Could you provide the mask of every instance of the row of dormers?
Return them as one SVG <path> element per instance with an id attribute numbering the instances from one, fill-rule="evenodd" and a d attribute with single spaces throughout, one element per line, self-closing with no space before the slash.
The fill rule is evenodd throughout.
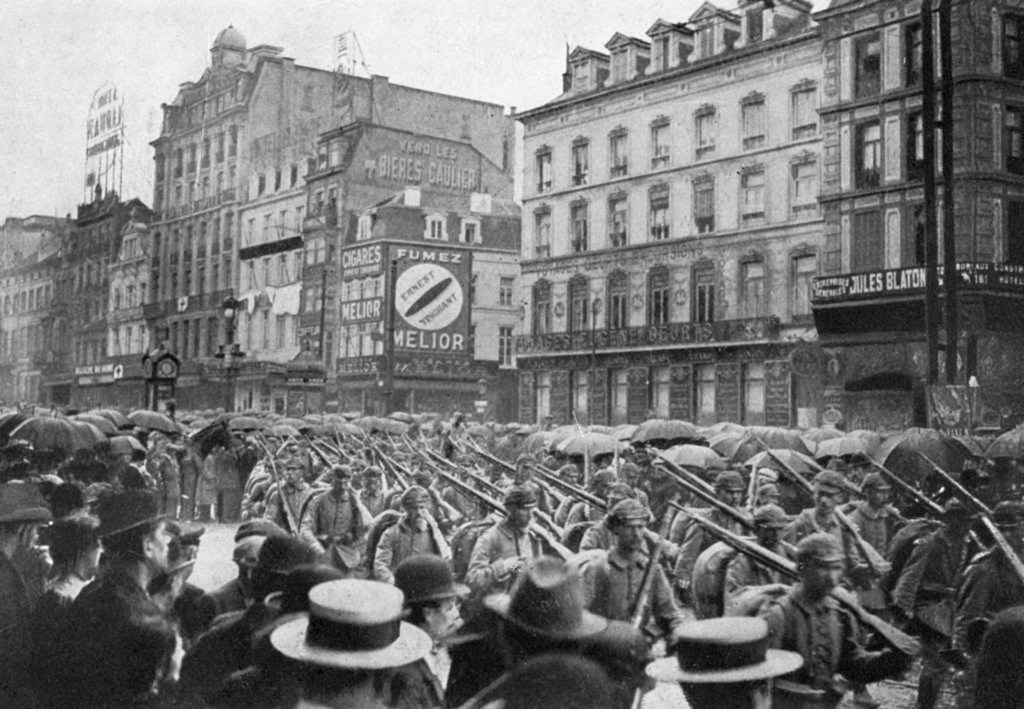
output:
<path id="1" fill-rule="evenodd" d="M 707 1 L 684 23 L 671 23 L 659 18 L 647 31 L 648 41 L 616 32 L 605 45 L 608 54 L 577 46 L 567 57 L 566 72 L 563 76 L 563 93 L 581 93 L 629 81 L 638 77 L 657 73 L 716 56 L 731 49 L 739 49 L 761 41 L 769 40 L 806 27 L 810 23 L 811 3 L 807 0 L 740 0 L 736 11 L 726 11 Z"/>

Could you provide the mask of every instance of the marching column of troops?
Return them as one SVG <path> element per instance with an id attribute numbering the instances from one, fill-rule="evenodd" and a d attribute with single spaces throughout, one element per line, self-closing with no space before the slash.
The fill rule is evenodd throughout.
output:
<path id="1" fill-rule="evenodd" d="M 871 460 L 835 460 L 814 476 L 799 474 L 780 460 L 770 467 L 713 472 L 677 466 L 645 447 L 587 461 L 488 449 L 453 426 L 433 437 L 369 435 L 357 440 L 223 435 L 152 441 L 144 460 L 126 461 L 116 472 L 80 462 L 62 467 L 60 479 L 38 475 L 12 447 L 5 448 L 0 503 L 0 705 L 7 707 L 636 707 L 659 682 L 678 685 L 690 707 L 836 707 L 846 695 L 859 707 L 879 706 L 876 682 L 917 673 L 917 707 L 1021 707 L 1024 672 L 1015 649 L 1024 649 L 1024 507 L 1018 499 L 993 500 L 976 476 L 967 487 L 941 470 L 938 494 L 913 492 Z M 204 591 L 188 582 L 205 529 L 192 520 L 238 520 L 232 558 L 238 575 L 220 588 Z"/>

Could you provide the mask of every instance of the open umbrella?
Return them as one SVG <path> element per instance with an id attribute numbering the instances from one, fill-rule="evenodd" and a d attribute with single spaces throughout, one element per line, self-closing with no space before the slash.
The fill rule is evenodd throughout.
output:
<path id="1" fill-rule="evenodd" d="M 630 442 L 638 426 L 634 424 L 621 424 L 613 428 L 611 433 L 616 439 L 625 442 Z"/>
<path id="2" fill-rule="evenodd" d="M 90 448 L 98 442 L 107 440 L 106 436 L 96 427 L 84 422 L 77 422 L 62 416 L 53 418 L 38 416 L 34 416 L 27 419 L 12 431 L 11 437 L 27 441 L 38 451 L 60 452 L 67 454 L 80 449 Z"/>
<path id="3" fill-rule="evenodd" d="M 1013 459 L 1024 458 L 1024 426 L 1019 426 L 1009 431 L 1005 432 L 996 438 L 987 448 L 985 452 L 985 457 L 992 459 Z"/>
<path id="4" fill-rule="evenodd" d="M 694 424 L 682 420 L 672 419 L 650 419 L 639 424 L 632 438 L 633 442 L 644 442 L 658 440 L 698 440 L 702 438 Z"/>
<path id="5" fill-rule="evenodd" d="M 883 441 L 883 436 L 877 431 L 862 429 L 857 429 L 847 433 L 847 438 L 858 438 L 867 441 L 871 455 L 874 455 L 880 447 Z"/>
<path id="6" fill-rule="evenodd" d="M 613 453 L 617 450 L 623 450 L 627 447 L 608 434 L 596 433 L 589 433 L 577 434 L 564 440 L 556 446 L 556 450 L 566 455 L 581 455 L 593 457 Z"/>
<path id="7" fill-rule="evenodd" d="M 124 435 L 116 435 L 109 439 L 111 450 L 114 455 L 131 455 L 137 452 L 145 453 L 146 449 L 134 436 Z"/>
<path id="8" fill-rule="evenodd" d="M 8 438 L 12 430 L 31 417 L 30 414 L 14 411 L 16 412 L 6 412 L 0 416 L 0 440 Z"/>
<path id="9" fill-rule="evenodd" d="M 764 449 L 745 432 L 728 431 L 711 436 L 707 442 L 708 446 L 727 459 L 737 462 L 743 461 Z"/>
<path id="10" fill-rule="evenodd" d="M 681 444 L 670 447 L 657 456 L 663 458 L 679 466 L 700 471 L 715 470 L 725 470 L 728 466 L 728 462 L 712 449 L 705 446 L 690 444 Z"/>
<path id="11" fill-rule="evenodd" d="M 124 413 L 115 409 L 107 408 L 97 408 L 84 413 L 92 415 L 98 415 L 109 419 L 118 430 L 132 427 L 132 423 Z"/>
<path id="12" fill-rule="evenodd" d="M 802 438 L 800 431 L 776 427 L 756 426 L 749 426 L 748 433 L 763 443 L 770 449 L 787 449 L 810 455 L 812 452 Z"/>
<path id="13" fill-rule="evenodd" d="M 238 416 L 233 418 L 229 422 L 229 428 L 233 431 L 256 431 L 264 428 L 264 424 L 257 418 L 248 416 Z"/>
<path id="14" fill-rule="evenodd" d="M 764 451 L 754 455 L 746 460 L 743 464 L 754 470 L 764 467 L 781 472 L 783 467 L 776 458 L 782 461 L 789 467 L 801 474 L 815 474 L 823 468 L 809 455 L 788 449 L 772 449 L 771 452 L 775 457 Z"/>
<path id="15" fill-rule="evenodd" d="M 291 425 L 278 423 L 270 427 L 266 431 L 267 435 L 279 438 L 285 438 L 300 437 L 300 431 Z"/>
<path id="16" fill-rule="evenodd" d="M 158 412 L 149 410 L 136 410 L 128 414 L 127 419 L 137 426 L 150 431 L 154 430 L 169 434 L 174 434 L 180 432 L 180 427 L 172 420 L 167 416 Z"/>
<path id="17" fill-rule="evenodd" d="M 521 443 L 524 451 L 532 453 L 548 449 L 552 436 L 552 432 L 546 431 L 534 432 L 527 434 Z"/>
<path id="18" fill-rule="evenodd" d="M 95 414 L 84 413 L 69 417 L 73 420 L 78 421 L 83 421 L 92 424 L 107 436 L 114 436 L 118 434 L 118 429 L 108 418 Z"/>
<path id="19" fill-rule="evenodd" d="M 814 456 L 818 461 L 833 457 L 846 458 L 858 455 L 868 457 L 873 453 L 869 441 L 863 438 L 847 437 L 842 437 L 823 441 L 818 444 Z"/>
<path id="20" fill-rule="evenodd" d="M 963 469 L 964 462 L 973 458 L 974 454 L 959 441 L 945 433 L 934 429 L 918 428 L 910 428 L 885 440 L 877 451 L 876 458 L 909 482 L 923 479 L 931 474 L 931 466 L 916 453 L 922 453 L 934 463 L 948 472 L 957 473 Z"/>

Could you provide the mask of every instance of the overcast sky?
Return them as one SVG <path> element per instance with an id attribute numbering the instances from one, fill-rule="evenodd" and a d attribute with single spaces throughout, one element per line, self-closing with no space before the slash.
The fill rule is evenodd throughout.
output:
<path id="1" fill-rule="evenodd" d="M 353 29 L 370 72 L 385 75 L 394 83 L 470 97 L 525 109 L 539 105 L 559 94 L 566 44 L 601 49 L 616 31 L 639 37 L 659 18 L 672 22 L 686 21 L 702 3 L 696 0 L 173 0 L 0 0 L 0 55 L 4 58 L 0 81 L 0 217 L 71 213 L 84 198 L 86 117 L 93 94 L 104 82 L 113 82 L 125 98 L 126 148 L 123 195 L 152 203 L 152 153 L 148 143 L 159 135 L 162 103 L 174 100 L 179 83 L 197 80 L 209 62 L 209 48 L 219 31 L 231 24 L 242 32 L 250 47 L 263 43 L 280 46 L 300 64 L 327 69 L 333 64 L 333 36 Z M 815 10 L 826 7 L 829 0 L 814 0 Z M 717 4 L 731 10 L 738 4 L 732 0 Z"/>

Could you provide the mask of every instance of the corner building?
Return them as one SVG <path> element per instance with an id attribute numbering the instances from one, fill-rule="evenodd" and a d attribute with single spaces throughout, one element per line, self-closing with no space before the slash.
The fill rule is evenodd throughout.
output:
<path id="1" fill-rule="evenodd" d="M 821 40 L 807 3 L 800 0 L 754 0 L 729 12 L 706 2 L 685 22 L 655 21 L 644 39 L 615 34 L 602 52 L 577 47 L 568 57 L 561 95 L 549 103 L 517 115 L 525 130 L 522 251 L 524 333 L 517 341 L 520 421 L 551 415 L 556 423 L 634 423 L 653 415 L 710 423 L 719 420 L 775 425 L 816 425 L 820 414 L 820 386 L 794 369 L 794 356 L 816 339 L 810 305 L 811 284 L 821 268 L 823 223 L 818 201 L 823 152 L 817 109 L 822 88 Z"/>
<path id="2" fill-rule="evenodd" d="M 825 72 L 820 111 L 824 138 L 824 176 L 821 199 L 824 228 L 823 276 L 814 283 L 813 307 L 821 348 L 806 359 L 823 385 L 825 407 L 848 428 L 896 428 L 926 424 L 927 347 L 925 329 L 923 98 L 920 3 L 873 0 L 833 0 L 829 8 L 814 15 L 821 29 Z M 936 83 L 940 81 L 939 56 L 951 51 L 953 68 L 954 222 L 958 291 L 958 385 L 976 379 L 988 410 L 979 424 L 1006 427 L 1024 418 L 1019 392 L 1024 384 L 1024 363 L 1019 356 L 1024 344 L 1024 128 L 1024 3 L 987 0 L 952 0 L 951 7 L 952 46 L 942 47 L 936 21 L 935 44 Z M 944 187 L 950 177 L 937 171 L 939 265 L 947 229 L 943 222 Z M 945 299 L 940 286 L 939 328 L 944 328 Z M 936 137 L 936 164 L 941 164 L 941 126 Z"/>

